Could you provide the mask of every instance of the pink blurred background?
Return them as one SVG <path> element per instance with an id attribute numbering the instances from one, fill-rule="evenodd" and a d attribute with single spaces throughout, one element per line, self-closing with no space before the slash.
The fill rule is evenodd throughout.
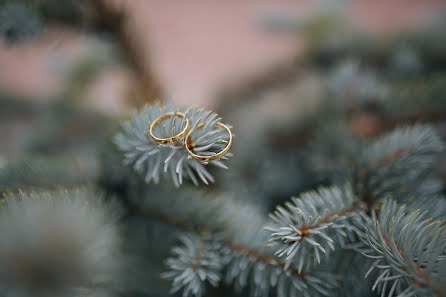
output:
<path id="1" fill-rule="evenodd" d="M 216 104 L 222 90 L 241 87 L 265 76 L 268 72 L 286 67 L 304 57 L 307 41 L 307 37 L 300 28 L 305 23 L 326 13 L 336 14 L 353 30 L 384 39 L 402 32 L 414 30 L 445 15 L 446 1 L 434 0 L 410 0 L 304 1 L 278 0 L 274 1 L 234 0 L 220 1 L 198 0 L 181 1 L 129 0 L 104 1 L 106 9 L 125 15 L 123 33 L 136 49 L 136 68 L 124 60 L 126 53 L 111 40 L 76 29 L 55 24 L 47 26 L 42 34 L 32 41 L 17 45 L 0 44 L 0 89 L 5 92 L 33 99 L 49 100 L 65 89 L 68 80 L 79 63 L 100 59 L 101 66 L 81 93 L 83 103 L 92 108 L 119 115 L 127 112 L 136 103 L 130 99 L 136 80 L 142 76 L 150 76 L 160 89 L 163 97 L 172 98 L 179 103 L 196 104 L 210 107 Z M 285 24 L 281 30 L 270 30 L 261 23 L 269 19 L 279 18 Z M 141 101 L 149 101 L 156 98 L 145 98 Z"/>

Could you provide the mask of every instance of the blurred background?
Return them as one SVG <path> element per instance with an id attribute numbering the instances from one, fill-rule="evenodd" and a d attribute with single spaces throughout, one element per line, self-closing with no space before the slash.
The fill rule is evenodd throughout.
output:
<path id="1" fill-rule="evenodd" d="M 184 1 L 117 0 L 73 1 L 65 0 L 3 1 L 0 16 L 0 86 L 2 115 L 0 129 L 3 141 L 0 147 L 0 157 L 7 158 L 17 156 L 32 138 L 42 137 L 39 125 L 19 108 L 30 110 L 32 106 L 50 105 L 57 101 L 69 101 L 78 109 L 87 110 L 108 118 L 121 118 L 134 108 L 153 101 L 169 99 L 181 104 L 191 105 L 196 104 L 222 112 L 240 109 L 240 105 L 252 104 L 249 115 L 253 121 L 259 120 L 262 112 L 281 118 L 315 104 L 322 96 L 323 88 L 321 82 L 335 66 L 346 62 L 367 72 L 375 72 L 370 80 L 380 81 L 381 71 L 405 71 L 411 75 L 442 66 L 430 56 L 424 59 L 419 40 L 411 42 L 412 35 L 430 34 L 443 39 L 446 2 L 440 0 L 410 1 L 400 0 L 354 1 L 332 0 L 304 1 L 227 1 L 221 2 L 197 0 Z M 56 127 L 64 137 L 83 139 L 94 132 L 81 126 L 86 122 L 72 120 L 71 126 Z M 444 59 L 443 47 L 433 44 L 431 49 Z M 388 55 L 385 66 L 378 55 Z M 65 117 L 73 117 L 73 110 L 68 109 Z M 49 121 L 49 116 L 42 116 L 42 125 Z M 380 86 L 369 86 L 375 91 Z M 46 112 L 39 110 L 37 117 Z M 13 113 L 22 114 L 20 119 Z"/>
<path id="2" fill-rule="evenodd" d="M 352 133 L 360 138 L 375 136 L 400 124 L 422 122 L 434 123 L 441 134 L 445 132 L 446 102 L 446 2 L 438 0 L 350 1 L 337 0 L 299 1 L 284 0 L 270 1 L 227 1 L 221 2 L 198 0 L 180 1 L 120 0 L 0 0 L 0 167 L 17 160 L 37 157 L 74 161 L 77 167 L 88 172 L 98 172 L 101 167 L 98 156 L 101 146 L 114 132 L 122 119 L 127 118 L 131 111 L 151 102 L 171 100 L 180 105 L 198 105 L 215 111 L 224 117 L 224 121 L 233 125 L 236 139 L 233 149 L 236 156 L 231 174 L 223 174 L 227 180 L 240 180 L 246 196 L 271 196 L 273 205 L 321 182 L 310 174 L 314 168 L 335 166 L 336 152 L 342 151 L 334 142 L 330 144 L 327 137 L 342 139 L 339 133 Z M 332 160 L 303 157 L 310 150 L 333 156 Z M 223 188 L 232 183 L 219 182 Z M 349 129 L 329 130 L 341 126 Z M 445 175 L 443 167 L 438 170 Z"/>
<path id="3" fill-rule="evenodd" d="M 293 130 L 297 124 L 289 124 L 330 102 L 347 111 L 356 110 L 351 118 L 354 131 L 362 135 L 372 135 L 383 129 L 382 112 L 395 117 L 419 120 L 419 109 L 436 112 L 423 116 L 429 120 L 442 118 L 445 98 L 444 92 L 446 53 L 444 28 L 446 23 L 446 2 L 441 0 L 347 1 L 340 0 L 296 1 L 288 0 L 266 1 L 216 1 L 87 0 L 1 0 L 0 20 L 0 164 L 28 153 L 62 155 L 66 153 L 86 164 L 95 164 L 91 151 L 117 123 L 134 109 L 156 100 L 172 100 L 179 104 L 204 106 L 227 116 L 227 121 L 236 127 L 239 144 L 246 134 L 264 134 L 275 125 L 286 124 L 276 128 L 289 137 L 291 143 L 299 140 Z M 401 95 L 405 86 L 418 87 Z"/>
<path id="4" fill-rule="evenodd" d="M 121 179 L 126 173 L 116 173 L 107 153 L 110 137 L 115 134 L 121 120 L 127 118 L 133 110 L 156 101 L 172 101 L 181 105 L 198 105 L 215 111 L 234 127 L 235 137 L 229 171 L 216 172 L 216 185 L 202 188 L 207 192 L 235 192 L 237 199 L 251 200 L 265 207 L 266 214 L 276 205 L 318 185 L 333 183 L 328 178 L 342 162 L 351 138 L 371 138 L 402 124 L 431 123 L 446 140 L 446 0 L 355 0 L 304 0 L 246 1 L 178 0 L 164 1 L 144 0 L 0 0 L 0 173 L 0 193 L 23 186 L 25 178 L 35 187 L 50 188 L 54 184 L 73 186 L 92 180 L 105 184 L 106 189 L 119 190 Z M 154 247 L 163 256 L 144 260 L 145 270 L 152 264 L 156 272 L 148 271 L 133 282 L 143 283 L 154 296 L 166 296 L 169 283 L 159 281 L 159 272 L 164 269 L 161 262 L 168 255 L 168 248 Z M 152 241 L 145 231 L 137 231 L 142 222 L 136 221 L 130 227 L 140 245 Z M 437 163 L 436 174 L 446 182 L 445 155 Z M 218 294 L 211 291 L 209 296 L 229 296 L 233 289 L 222 289 Z M 172 185 L 164 185 L 154 191 L 171 191 Z M 45 175 L 38 175 L 42 168 L 49 168 Z M 146 284 L 148 278 L 159 287 Z"/>

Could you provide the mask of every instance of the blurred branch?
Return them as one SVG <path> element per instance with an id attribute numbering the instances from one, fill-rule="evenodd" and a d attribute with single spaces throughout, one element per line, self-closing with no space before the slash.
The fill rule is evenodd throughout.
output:
<path id="1" fill-rule="evenodd" d="M 403 124 L 426 123 L 437 123 L 446 121 L 446 108 L 429 111 L 416 111 L 409 113 L 394 115 L 383 116 L 378 113 L 361 111 L 358 110 L 353 112 L 350 119 L 350 126 L 352 130 L 357 136 L 364 137 L 376 136 L 389 131 L 398 126 Z M 289 147 L 300 147 L 306 144 L 311 139 L 315 131 L 315 125 L 304 125 L 293 131 L 286 131 L 282 133 L 276 133 L 272 135 L 271 144 L 280 148 Z M 361 119 L 366 119 L 367 118 L 367 122 L 365 125 Z M 368 119 L 374 119 L 370 122 Z"/>
<path id="2" fill-rule="evenodd" d="M 173 218 L 166 214 L 153 210 L 145 208 L 142 208 L 128 199 L 122 198 L 123 203 L 128 210 L 130 214 L 139 214 L 151 219 L 174 227 L 184 231 L 195 232 L 201 234 L 213 234 L 215 233 L 211 230 L 206 229 L 201 226 L 194 225 L 186 221 Z M 226 240 L 223 244 L 228 248 L 243 256 L 247 256 L 257 261 L 283 269 L 285 269 L 285 263 L 273 256 L 261 253 L 254 249 L 249 247 L 232 241 Z M 305 278 L 305 271 L 299 272 L 297 268 L 290 266 L 287 270 L 291 273 L 301 278 Z"/>
<path id="3" fill-rule="evenodd" d="M 438 123 L 439 122 L 446 121 L 446 108 L 441 109 L 429 111 L 418 111 L 411 113 L 401 115 L 397 115 L 393 118 L 390 118 L 385 121 L 385 126 L 387 130 L 389 130 L 400 124 L 420 122 Z"/>
<path id="4" fill-rule="evenodd" d="M 137 74 L 137 78 L 135 82 L 133 98 L 136 104 L 141 106 L 145 103 L 161 99 L 161 90 L 153 75 L 148 63 L 149 59 L 147 52 L 144 50 L 142 45 L 135 35 L 132 26 L 131 19 L 128 12 L 128 2 L 124 1 L 96 0 L 94 3 L 96 10 L 96 15 L 94 25 L 97 28 L 111 33 L 117 40 L 122 50 L 130 64 Z"/>

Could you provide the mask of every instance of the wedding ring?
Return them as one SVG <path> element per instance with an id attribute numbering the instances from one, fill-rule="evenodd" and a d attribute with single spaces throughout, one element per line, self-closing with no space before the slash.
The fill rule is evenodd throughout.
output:
<path id="1" fill-rule="evenodd" d="M 149 131 L 150 135 L 153 139 L 155 141 L 161 144 L 166 144 L 173 143 L 183 138 L 189 128 L 189 120 L 186 118 L 184 113 L 179 112 L 173 113 L 175 112 L 169 112 L 163 115 L 162 115 L 153 121 L 150 126 Z M 157 126 L 163 121 L 167 119 L 174 117 L 172 116 L 183 118 L 186 124 L 182 131 L 175 135 L 171 137 L 165 138 L 161 138 L 154 135 L 154 131 L 156 127 Z"/>
<path id="2" fill-rule="evenodd" d="M 232 133 L 229 127 L 222 123 L 219 122 L 215 125 L 226 130 L 229 135 L 229 140 L 223 150 L 213 155 L 206 156 L 202 155 L 195 154 L 191 149 L 193 148 L 193 144 L 194 144 L 190 139 L 191 135 L 194 130 L 189 131 L 185 139 L 185 146 L 190 156 L 198 160 L 207 162 L 210 161 L 215 160 L 220 158 L 228 152 L 232 144 Z M 202 129 L 205 125 L 206 124 L 202 123 L 197 126 L 196 130 Z"/>

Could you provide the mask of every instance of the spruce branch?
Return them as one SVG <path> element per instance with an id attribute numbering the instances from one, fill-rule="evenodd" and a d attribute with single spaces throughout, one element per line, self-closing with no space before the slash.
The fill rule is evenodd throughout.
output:
<path id="1" fill-rule="evenodd" d="M 171 250 L 175 257 L 167 259 L 166 263 L 170 270 L 162 275 L 162 277 L 173 281 L 170 293 L 174 293 L 182 289 L 183 291 L 182 297 L 194 296 L 201 297 L 205 291 L 205 282 L 209 282 L 212 286 L 217 287 L 220 281 L 223 267 L 224 265 L 221 253 L 221 243 L 215 239 L 209 238 L 203 238 L 197 235 L 188 233 L 190 234 L 183 234 L 180 238 L 182 245 Z"/>
<path id="2" fill-rule="evenodd" d="M 268 233 L 262 230 L 268 218 L 261 212 L 256 212 L 252 206 L 243 207 L 234 205 L 229 210 L 227 216 L 233 220 L 229 222 L 227 229 L 235 229 L 231 235 L 225 237 L 226 259 L 226 282 L 234 285 L 236 290 L 240 290 L 248 286 L 250 296 L 255 297 L 262 297 L 269 296 L 273 290 L 278 297 L 309 295 L 310 296 L 330 296 L 332 290 L 337 284 L 337 280 L 330 272 L 322 271 L 317 269 L 299 270 L 297 266 L 293 265 L 285 267 L 286 263 L 276 256 L 270 248 L 265 247 L 265 243 L 268 237 Z"/>
<path id="3" fill-rule="evenodd" d="M 357 212 L 361 210 L 361 205 L 355 198 L 348 184 L 342 188 L 338 187 L 325 188 L 321 188 L 317 191 L 311 191 L 303 194 L 297 198 L 292 198 L 292 201 L 285 204 L 285 208 L 278 205 L 277 210 L 269 216 L 273 222 L 264 229 L 272 232 L 269 245 L 277 251 L 274 253 L 280 257 L 285 257 L 285 270 L 293 263 L 297 264 L 299 273 L 303 269 L 309 269 L 312 264 L 319 264 L 321 261 L 321 255 L 329 256 L 330 252 L 334 251 L 337 245 L 342 247 L 345 243 L 347 235 L 353 236 L 353 232 L 355 228 L 352 219 L 357 216 Z"/>
<path id="4" fill-rule="evenodd" d="M 122 214 L 119 205 L 105 202 L 100 195 L 91 189 L 81 188 L 82 189 L 50 191 L 20 192 L 14 195 L 6 195 L 0 202 L 0 296 L 80 296 L 80 292 L 85 295 L 106 292 L 109 297 L 120 285 L 121 280 L 119 272 L 124 262 L 120 244 L 119 233 L 117 223 Z"/>
<path id="5" fill-rule="evenodd" d="M 442 151 L 444 147 L 443 144 L 433 128 L 427 125 L 417 125 L 413 126 L 407 126 L 398 128 L 386 135 L 377 139 L 373 145 L 366 151 L 365 156 L 367 160 L 373 167 L 382 169 L 385 166 L 390 166 L 405 169 L 414 165 L 414 170 L 422 170 L 431 168 L 434 155 Z"/>
<path id="6" fill-rule="evenodd" d="M 416 192 L 420 185 L 419 180 L 424 178 L 429 172 L 438 153 L 442 151 L 444 147 L 443 143 L 435 132 L 430 126 L 424 125 L 416 125 L 411 127 L 407 126 L 398 128 L 386 135 L 380 137 L 371 143 L 367 142 L 363 150 L 356 157 L 352 164 L 354 169 L 351 175 L 355 192 L 371 209 L 377 200 L 391 193 L 393 197 L 399 201 L 406 199 L 408 194 Z"/>
<path id="7" fill-rule="evenodd" d="M 225 282 L 235 285 L 236 291 L 240 291 L 246 287 L 250 288 L 250 296 L 255 297 L 269 297 L 273 287 L 278 297 L 286 297 L 309 296 L 313 297 L 330 296 L 334 288 L 338 287 L 338 282 L 333 274 L 327 272 L 314 270 L 315 271 L 299 272 L 296 268 L 292 267 L 287 269 L 284 268 L 285 264 L 274 257 L 260 254 L 244 247 L 231 245 L 226 245 L 226 255 L 227 261 Z"/>
<path id="8" fill-rule="evenodd" d="M 365 246 L 363 251 L 364 255 L 374 260 L 366 276 L 376 269 L 379 273 L 372 290 L 378 289 L 384 296 L 433 296 L 438 297 L 445 296 L 446 272 L 442 268 L 446 263 L 446 230 L 440 221 L 435 221 L 431 219 L 426 219 L 420 211 L 410 211 L 404 206 L 399 206 L 395 201 L 388 199 L 383 204 L 377 216 L 375 211 L 367 222 L 364 234 L 362 234 L 361 239 Z"/>
<path id="9" fill-rule="evenodd" d="M 402 126 L 421 125 L 430 125 L 435 123 L 439 123 L 444 121 L 446 117 L 446 107 L 440 106 L 434 110 L 426 111 L 419 111 L 407 112 L 400 114 L 391 113 L 391 117 L 387 117 L 377 114 L 375 115 L 377 118 L 376 128 L 373 132 L 363 133 L 369 136 L 377 135 L 381 135 Z M 310 143 L 314 136 L 319 134 L 318 127 L 315 128 L 312 121 L 302 124 L 290 132 L 290 131 L 283 132 L 279 131 L 273 135 L 274 139 L 270 142 L 280 144 L 281 148 L 292 147 L 303 147 Z M 350 117 L 362 116 L 360 115 L 364 112 L 355 110 Z M 316 118 L 327 117 L 329 116 L 325 114 L 313 114 L 313 120 Z M 361 136 L 356 133 L 361 131 L 361 127 L 358 127 L 349 132 L 355 132 L 355 136 Z M 284 143 L 283 139 L 289 140 Z M 334 113 L 330 109 L 329 112 Z"/>
<path id="10" fill-rule="evenodd" d="M 405 119 L 413 123 L 426 121 L 427 118 L 429 122 L 440 122 L 445 120 L 446 112 L 446 108 L 444 99 L 444 95 L 446 91 L 445 83 L 446 79 L 444 75 L 440 73 L 427 73 L 419 78 L 411 79 L 409 84 L 406 80 L 399 80 L 390 85 L 391 91 L 388 95 L 388 99 L 383 102 L 385 111 L 389 118 L 388 128 L 394 127 Z"/>
<path id="11" fill-rule="evenodd" d="M 446 117 L 446 107 L 439 107 L 438 109 L 427 111 L 417 111 L 399 115 L 393 118 L 390 118 L 382 123 L 383 129 L 389 130 L 400 125 L 411 123 L 418 123 L 422 122 L 427 123 L 439 123 L 444 121 Z"/>
<path id="12" fill-rule="evenodd" d="M 12 2 L 5 4 L 0 4 L 0 37 L 5 41 L 9 43 L 16 43 L 26 41 L 38 35 L 43 30 L 43 23 L 42 16 L 40 16 L 37 8 L 30 5 L 25 5 L 25 3 L 16 3 Z"/>
<path id="13" fill-rule="evenodd" d="M 385 97 L 388 92 L 387 86 L 383 81 L 379 79 L 377 72 L 372 69 L 364 69 L 357 60 L 348 59 L 336 65 L 329 75 L 326 83 L 327 93 L 335 100 L 337 100 L 337 106 L 341 106 L 346 105 L 350 107 L 362 105 L 368 101 L 373 100 L 377 101 Z"/>
<path id="14" fill-rule="evenodd" d="M 249 286 L 250 297 L 267 297 L 269 292 L 275 289 L 279 297 L 298 296 L 305 294 L 316 297 L 329 295 L 337 284 L 336 278 L 330 273 L 315 270 L 309 271 L 300 271 L 293 265 L 285 269 L 285 262 L 263 249 L 267 234 L 262 231 L 262 227 L 265 223 L 263 216 L 256 212 L 254 206 L 249 207 L 229 199 L 213 199 L 209 197 L 202 197 L 193 191 L 179 195 L 165 193 L 163 201 L 146 198 L 141 205 L 140 196 L 127 202 L 135 213 L 139 213 L 153 220 L 167 224 L 184 231 L 195 234 L 194 248 L 180 248 L 190 252 L 186 262 L 177 252 L 175 260 L 170 260 L 169 266 L 178 261 L 183 262 L 183 267 L 192 267 L 196 262 L 199 242 L 218 242 L 224 266 L 223 267 L 226 282 L 234 283 L 235 289 L 240 290 Z M 202 286 L 204 282 L 197 283 L 191 275 L 186 282 L 175 282 L 175 278 L 179 276 L 179 271 L 170 271 L 170 274 L 163 274 L 174 280 L 174 288 L 187 290 L 183 294 L 192 294 L 193 291 L 202 292 L 202 289 L 194 289 L 196 284 Z"/>
<path id="15" fill-rule="evenodd" d="M 189 179 L 197 186 L 200 179 L 204 184 L 214 183 L 214 178 L 204 166 L 210 164 L 227 170 L 227 166 L 221 161 L 228 159 L 229 153 L 217 160 L 213 160 L 208 162 L 200 161 L 189 156 L 185 146 L 186 144 L 195 153 L 202 155 L 212 155 L 224 148 L 228 141 L 229 134 L 215 126 L 221 119 L 215 113 L 195 107 L 185 110 L 170 104 L 163 105 L 155 104 L 143 107 L 140 112 L 133 113 L 130 120 L 126 121 L 122 124 L 122 132 L 115 137 L 115 142 L 120 150 L 124 153 L 124 164 L 133 166 L 134 170 L 145 177 L 146 183 L 153 181 L 158 184 L 161 175 L 170 177 L 176 187 L 183 183 L 183 179 Z M 160 144 L 154 141 L 149 134 L 149 125 L 160 116 L 169 112 L 175 113 L 180 111 L 185 113 L 185 117 L 190 121 L 190 127 L 192 133 L 191 143 L 185 144 L 184 139 L 168 144 Z M 165 137 L 177 134 L 184 128 L 184 121 L 174 116 L 163 125 L 157 126 L 157 135 L 161 134 Z M 202 128 L 197 129 L 197 125 L 204 124 Z"/>
<path id="16" fill-rule="evenodd" d="M 89 168 L 84 168 L 77 162 L 73 160 L 68 160 L 35 156 L 7 162 L 0 170 L 0 194 L 9 193 L 17 193 L 19 189 L 28 192 L 34 190 L 54 190 L 62 187 L 67 188 L 76 188 L 88 182 L 88 179 L 95 176 L 87 170 Z"/>

